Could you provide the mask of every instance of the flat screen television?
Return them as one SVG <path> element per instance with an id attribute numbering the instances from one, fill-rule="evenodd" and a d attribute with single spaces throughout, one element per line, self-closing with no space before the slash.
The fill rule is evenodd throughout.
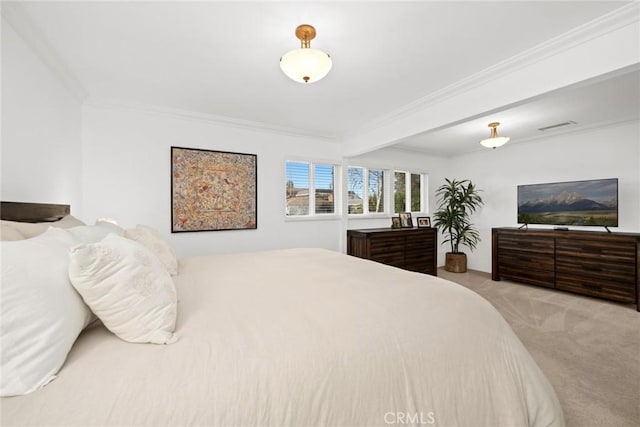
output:
<path id="1" fill-rule="evenodd" d="M 591 226 L 618 227 L 618 178 L 602 179 L 527 185 L 519 185 L 517 189 L 518 207 L 518 224 L 542 224 L 564 226 Z"/>

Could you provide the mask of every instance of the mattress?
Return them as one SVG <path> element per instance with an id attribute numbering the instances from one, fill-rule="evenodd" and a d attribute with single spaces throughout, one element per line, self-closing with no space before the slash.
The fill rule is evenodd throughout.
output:
<path id="1" fill-rule="evenodd" d="M 210 426 L 379 426 L 392 425 L 493 426 L 564 426 L 562 411 L 551 385 L 501 315 L 484 299 L 464 287 L 439 278 L 402 270 L 319 248 L 284 250 L 184 258 L 180 260 L 180 273 L 175 279 L 178 295 L 177 342 L 169 345 L 133 344 L 122 341 L 99 324 L 85 330 L 77 340 L 56 380 L 32 394 L 2 399 L 1 425 Z"/>

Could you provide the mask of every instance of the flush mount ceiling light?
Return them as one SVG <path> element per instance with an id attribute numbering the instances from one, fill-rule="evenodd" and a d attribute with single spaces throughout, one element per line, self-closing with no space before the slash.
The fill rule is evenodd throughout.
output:
<path id="1" fill-rule="evenodd" d="M 485 139 L 479 142 L 485 147 L 494 149 L 501 146 L 505 144 L 509 141 L 510 137 L 499 137 L 497 131 L 497 127 L 501 124 L 498 122 L 494 122 L 487 124 L 491 129 L 491 133 L 490 138 Z"/>
<path id="2" fill-rule="evenodd" d="M 301 48 L 292 50 L 286 53 L 280 60 L 280 66 L 282 70 L 289 78 L 300 83 L 312 83 L 318 81 L 327 75 L 332 67 L 332 61 L 329 55 L 324 52 L 310 47 L 310 41 L 316 37 L 316 31 L 313 26 L 304 24 L 297 27 L 295 33 L 296 37 L 301 40 Z"/>

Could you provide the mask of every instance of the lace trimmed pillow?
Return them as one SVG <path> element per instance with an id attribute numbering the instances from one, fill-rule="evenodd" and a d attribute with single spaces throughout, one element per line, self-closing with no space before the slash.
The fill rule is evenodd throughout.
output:
<path id="1" fill-rule="evenodd" d="M 158 231 L 151 227 L 142 225 L 138 225 L 133 229 L 127 229 L 124 234 L 124 236 L 141 244 L 154 254 L 162 263 L 170 275 L 174 276 L 178 274 L 178 263 L 176 255 L 173 249 L 162 237 Z"/>
<path id="2" fill-rule="evenodd" d="M 114 234 L 110 234 L 100 242 L 75 246 L 70 252 L 69 275 L 72 284 L 93 312 L 111 332 L 127 342 L 142 343 L 168 344 L 177 340 L 174 333 L 177 314 L 177 299 L 175 286 L 171 278 L 159 260 L 143 246 L 136 242 Z"/>

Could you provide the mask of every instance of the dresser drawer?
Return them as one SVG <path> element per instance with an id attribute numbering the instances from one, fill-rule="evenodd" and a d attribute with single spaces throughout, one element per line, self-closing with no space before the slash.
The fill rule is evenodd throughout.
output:
<path id="1" fill-rule="evenodd" d="M 635 260 L 635 240 L 630 240 L 618 239 L 609 241 L 605 240 L 591 241 L 584 239 L 576 239 L 558 238 L 556 241 L 556 253 L 558 258 L 565 257 L 578 257 L 586 259 L 590 261 L 599 260 L 603 262 L 620 262 L 633 264 Z"/>
<path id="2" fill-rule="evenodd" d="M 553 257 L 555 245 L 553 237 L 537 236 L 512 235 L 508 234 L 500 234 L 498 238 L 498 246 L 503 251 L 521 251 L 537 253 L 549 254 Z"/>
<path id="3" fill-rule="evenodd" d="M 397 267 L 404 268 L 405 264 L 404 260 L 404 256 L 400 253 L 390 252 L 392 253 L 382 253 L 375 255 L 370 256 L 370 260 Z"/>
<path id="4" fill-rule="evenodd" d="M 591 260 L 587 258 L 573 257 L 559 257 L 556 261 L 556 270 L 558 275 L 582 277 L 588 277 L 599 280 L 605 283 L 610 282 L 620 283 L 632 288 L 635 282 L 635 269 L 636 267 L 634 263 L 616 262 L 607 262 L 600 260 Z"/>
<path id="5" fill-rule="evenodd" d="M 387 254 L 391 252 L 404 252 L 405 246 L 405 239 L 394 236 L 378 236 L 370 239 L 370 254 L 371 258 Z"/>
<path id="6" fill-rule="evenodd" d="M 602 279 L 591 276 L 584 276 L 568 275 L 564 273 L 558 273 L 556 280 L 556 288 L 559 289 L 576 293 L 598 297 L 626 303 L 636 303 L 634 284 L 626 286 L 619 282 L 614 282 L 610 280 Z"/>
<path id="7" fill-rule="evenodd" d="M 553 271 L 555 267 L 555 260 L 553 255 L 522 251 L 518 250 L 504 250 L 500 249 L 498 254 L 501 266 L 518 266 L 520 269 L 525 270 L 533 268 L 534 269 Z"/>
<path id="8" fill-rule="evenodd" d="M 555 281 L 555 272 L 552 270 L 544 270 L 532 268 L 524 269 L 517 265 L 512 265 L 506 264 L 500 266 L 500 278 L 528 284 L 553 288 Z"/>
<path id="9" fill-rule="evenodd" d="M 410 262 L 405 262 L 404 269 L 410 271 L 422 273 L 435 275 L 435 271 L 431 268 L 431 264 L 424 261 L 414 261 Z"/>

